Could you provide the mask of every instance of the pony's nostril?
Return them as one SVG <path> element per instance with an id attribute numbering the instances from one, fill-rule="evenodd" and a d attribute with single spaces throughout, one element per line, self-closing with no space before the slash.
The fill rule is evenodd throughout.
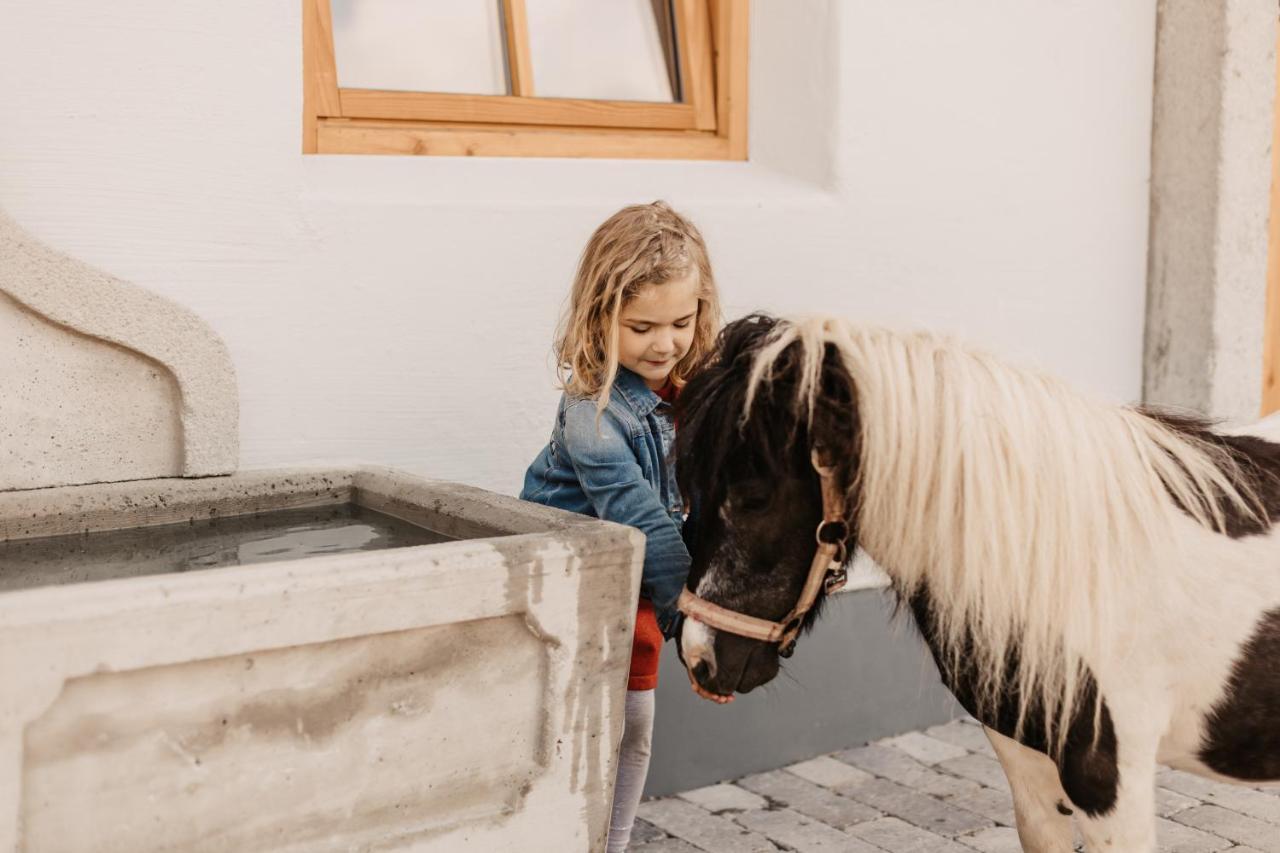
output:
<path id="1" fill-rule="evenodd" d="M 692 673 L 696 681 L 701 685 L 705 685 L 712 675 L 710 667 L 705 660 L 699 660 L 692 669 Z"/>

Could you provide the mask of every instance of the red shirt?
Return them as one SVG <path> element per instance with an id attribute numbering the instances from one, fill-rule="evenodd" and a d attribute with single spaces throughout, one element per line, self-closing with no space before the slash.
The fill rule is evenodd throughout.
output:
<path id="1" fill-rule="evenodd" d="M 635 624 L 632 655 L 627 690 L 651 690 L 657 687 L 661 647 L 664 639 L 658 625 L 653 603 L 643 597 L 639 601 Z M 666 402 L 672 402 L 676 395 L 675 386 L 669 381 L 664 387 L 655 392 Z"/>
<path id="2" fill-rule="evenodd" d="M 639 601 L 635 624 L 631 662 L 627 690 L 655 690 L 658 680 L 658 669 L 663 638 L 657 622 L 653 603 L 642 597 Z"/>

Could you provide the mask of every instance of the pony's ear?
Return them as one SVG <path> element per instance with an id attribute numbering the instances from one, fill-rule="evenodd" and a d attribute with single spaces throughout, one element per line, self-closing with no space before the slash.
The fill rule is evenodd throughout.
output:
<path id="1" fill-rule="evenodd" d="M 827 344 L 825 348 L 821 381 L 821 390 L 815 405 L 810 438 L 813 446 L 825 464 L 832 465 L 847 472 L 856 461 L 859 421 L 856 406 L 856 387 L 839 351 L 833 344 Z"/>

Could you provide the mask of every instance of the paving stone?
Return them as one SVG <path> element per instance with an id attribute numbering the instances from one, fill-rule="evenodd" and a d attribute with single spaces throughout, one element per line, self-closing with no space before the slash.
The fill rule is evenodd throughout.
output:
<path id="1" fill-rule="evenodd" d="M 843 829 L 855 824 L 878 817 L 879 813 L 863 804 L 839 795 L 788 772 L 776 770 L 742 778 L 737 784 L 762 796 L 836 828 Z"/>
<path id="2" fill-rule="evenodd" d="M 784 848 L 802 853 L 881 853 L 877 849 L 832 827 L 804 816 L 790 809 L 775 809 L 743 812 L 734 816 L 734 820 L 750 830 L 764 835 Z"/>
<path id="3" fill-rule="evenodd" d="M 1223 783 L 1177 770 L 1162 770 L 1157 777 L 1158 785 L 1181 794 L 1265 821 L 1280 825 L 1280 799 L 1252 788 Z"/>
<path id="4" fill-rule="evenodd" d="M 1160 787 L 1156 787 L 1156 813 L 1162 817 L 1168 817 L 1190 807 L 1201 804 L 1200 800 Z"/>
<path id="5" fill-rule="evenodd" d="M 992 827 L 970 835 L 960 837 L 955 840 L 965 845 L 986 853 L 1023 853 L 1023 849 L 1015 829 L 1008 827 Z"/>
<path id="6" fill-rule="evenodd" d="M 717 816 L 686 801 L 676 798 L 665 798 L 645 802 L 640 805 L 638 816 L 673 836 L 680 838 L 709 853 L 773 853 L 777 848 L 763 836 L 749 831 L 725 818 Z"/>
<path id="7" fill-rule="evenodd" d="M 631 839 L 631 844 L 636 845 L 645 843 L 666 837 L 665 833 L 645 820 L 637 818 L 633 824 Z"/>
<path id="8" fill-rule="evenodd" d="M 881 745 L 889 746 L 900 750 L 923 764 L 932 765 L 948 759 L 958 758 L 967 754 L 967 749 L 931 737 L 920 732 L 909 732 L 898 736 L 884 739 L 877 742 Z"/>
<path id="9" fill-rule="evenodd" d="M 961 757 L 940 762 L 937 767 L 959 776 L 976 782 L 986 787 L 1005 792 L 1010 792 L 1008 781 L 999 762 L 985 756 L 970 753 Z"/>
<path id="10" fill-rule="evenodd" d="M 961 747 L 969 751 L 979 753 L 994 758 L 995 754 L 988 737 L 980 726 L 964 720 L 957 720 L 941 725 L 932 727 L 925 730 L 925 734 L 935 739 Z"/>
<path id="11" fill-rule="evenodd" d="M 912 825 L 895 817 L 886 817 L 860 824 L 847 830 L 849 834 L 891 853 L 971 853 L 972 849 Z"/>
<path id="12" fill-rule="evenodd" d="M 1232 847 L 1231 841 L 1160 817 L 1157 821 L 1157 853 L 1213 853 Z"/>
<path id="13" fill-rule="evenodd" d="M 1207 804 L 1190 808 L 1176 814 L 1172 819 L 1178 822 L 1244 845 L 1248 845 L 1266 853 L 1280 853 L 1280 832 L 1275 825 L 1214 805 Z"/>
<path id="14" fill-rule="evenodd" d="M 871 774 L 828 756 L 822 756 L 787 766 L 786 770 L 806 780 L 818 785 L 837 790 L 861 784 L 874 778 Z"/>
<path id="15" fill-rule="evenodd" d="M 887 778 L 912 789 L 937 796 L 953 795 L 978 789 L 978 785 L 972 781 L 941 773 L 926 767 L 899 750 L 887 746 L 870 745 L 834 753 L 835 758 L 870 773 Z"/>
<path id="16" fill-rule="evenodd" d="M 913 825 L 941 835 L 952 836 L 967 834 L 991 825 L 992 821 L 982 816 L 938 799 L 922 794 L 886 779 L 877 779 L 851 790 L 850 796 L 889 815 L 898 817 Z"/>
<path id="17" fill-rule="evenodd" d="M 767 802 L 761 797 L 733 784 L 723 783 L 679 793 L 678 796 L 714 814 L 730 810 L 745 810 L 766 808 Z"/>
<path id="18" fill-rule="evenodd" d="M 1009 827 L 1015 826 L 1015 815 L 1011 795 L 988 788 L 976 788 L 975 790 L 944 798 L 944 801 L 974 813 L 984 816 L 997 823 Z"/>
<path id="19" fill-rule="evenodd" d="M 659 840 L 637 845 L 629 845 L 629 853 L 703 853 L 698 848 L 680 839 L 667 837 Z"/>

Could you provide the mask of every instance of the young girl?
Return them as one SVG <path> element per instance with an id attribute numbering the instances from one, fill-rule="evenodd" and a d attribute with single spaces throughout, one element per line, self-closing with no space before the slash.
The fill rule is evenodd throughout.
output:
<path id="1" fill-rule="evenodd" d="M 596 229 L 583 252 L 555 349 L 563 393 L 549 443 L 527 469 L 521 498 L 637 527 L 647 536 L 608 846 L 609 853 L 625 851 L 648 769 L 660 646 L 678 625 L 676 603 L 691 562 L 681 536 L 682 502 L 668 455 L 674 434 L 670 403 L 698 358 L 710 348 L 719 323 L 719 302 L 705 244 L 695 226 L 662 202 L 623 208 Z"/>

